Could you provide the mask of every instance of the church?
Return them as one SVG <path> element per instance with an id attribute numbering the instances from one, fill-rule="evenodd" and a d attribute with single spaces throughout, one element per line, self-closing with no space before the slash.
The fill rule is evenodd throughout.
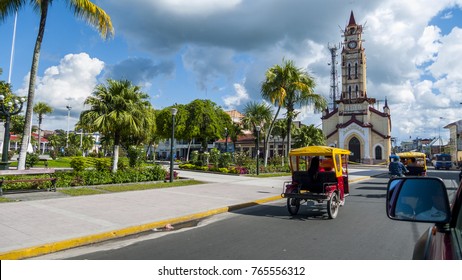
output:
<path id="1" fill-rule="evenodd" d="M 327 139 L 327 145 L 351 150 L 350 160 L 367 164 L 374 164 L 385 162 L 391 153 L 391 117 L 386 98 L 380 111 L 376 98 L 369 98 L 367 94 L 366 57 L 362 38 L 363 26 L 356 23 L 353 12 L 351 12 L 348 24 L 343 31 L 343 42 L 341 46 L 341 92 L 337 95 L 334 90 L 332 95 L 333 101 L 332 109 L 326 108 L 322 114 L 322 130 Z"/>

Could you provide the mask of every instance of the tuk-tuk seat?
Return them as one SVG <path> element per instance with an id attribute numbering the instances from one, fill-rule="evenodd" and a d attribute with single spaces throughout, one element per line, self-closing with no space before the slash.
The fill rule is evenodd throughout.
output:
<path id="1" fill-rule="evenodd" d="M 325 191 L 325 185 L 336 184 L 337 180 L 335 171 L 327 171 L 323 172 L 318 172 L 316 177 L 313 183 L 309 186 L 308 190 L 311 192 L 318 193 L 324 193 Z"/>
<path id="2" fill-rule="evenodd" d="M 308 190 L 308 186 L 313 183 L 314 179 L 314 177 L 313 179 L 314 174 L 311 174 L 307 171 L 294 171 L 292 177 L 292 181 L 297 183 L 300 185 L 300 189 L 304 190 Z"/>
<path id="3" fill-rule="evenodd" d="M 294 171 L 293 173 L 292 180 L 300 185 L 300 190 L 307 190 L 314 193 L 325 193 L 324 186 L 326 184 L 336 184 L 337 180 L 335 171 L 331 171 L 319 172 L 314 176 L 310 175 L 308 171 Z"/>
<path id="4" fill-rule="evenodd" d="M 411 176 L 416 176 L 421 175 L 424 171 L 424 167 L 418 166 L 407 166 L 408 173 L 405 174 Z"/>

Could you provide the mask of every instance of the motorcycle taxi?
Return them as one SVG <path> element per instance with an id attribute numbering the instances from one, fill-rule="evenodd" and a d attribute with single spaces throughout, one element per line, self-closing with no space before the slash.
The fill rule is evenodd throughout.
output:
<path id="1" fill-rule="evenodd" d="M 326 203 L 328 217 L 331 219 L 337 218 L 339 207 L 345 203 L 345 197 L 349 194 L 348 175 L 348 157 L 351 153 L 349 150 L 325 146 L 308 146 L 306 147 L 294 149 L 289 152 L 289 159 L 292 176 L 292 180 L 284 182 L 282 196 L 283 198 L 287 198 L 287 204 L 288 212 L 292 215 L 296 215 L 302 202 L 314 201 L 320 203 Z"/>
<path id="2" fill-rule="evenodd" d="M 405 175 L 408 176 L 426 176 L 427 174 L 426 155 L 425 153 L 417 152 L 403 152 L 401 153 L 397 153 L 396 156 L 398 156 L 405 166 L 408 171 Z"/>

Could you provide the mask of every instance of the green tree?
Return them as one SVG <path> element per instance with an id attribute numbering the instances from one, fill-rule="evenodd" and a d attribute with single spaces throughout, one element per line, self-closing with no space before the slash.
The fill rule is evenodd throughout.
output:
<path id="1" fill-rule="evenodd" d="M 97 86 L 91 96 L 86 99 L 84 104 L 92 107 L 88 110 L 84 110 L 81 114 L 78 123 L 79 127 L 85 127 L 87 131 L 94 132 L 99 132 L 106 136 L 110 136 L 114 140 L 113 153 L 113 162 L 112 171 L 116 173 L 119 153 L 119 147 L 122 139 L 131 135 L 140 135 L 142 130 L 146 130 L 151 128 L 153 119 L 151 117 L 147 117 L 150 113 L 152 107 L 148 100 L 150 96 L 140 91 L 139 86 L 134 86 L 128 81 L 117 81 L 109 79 L 106 85 L 101 84 Z"/>
<path id="2" fill-rule="evenodd" d="M 324 109 L 327 105 L 326 100 L 320 95 L 314 93 L 315 81 L 308 73 L 295 66 L 292 60 L 287 61 L 283 60 L 283 66 L 275 65 L 269 69 L 265 73 L 266 78 L 262 85 L 261 89 L 262 97 L 268 100 L 273 104 L 277 104 L 278 108 L 269 129 L 270 133 L 277 118 L 281 108 L 286 108 L 287 146 L 285 157 L 287 157 L 290 149 L 291 141 L 291 129 L 293 120 L 297 114 L 295 106 L 298 105 L 303 106 L 312 104 L 315 111 Z M 267 162 L 267 158 L 265 156 L 265 166 Z M 264 149 L 269 149 L 268 146 Z"/>
<path id="3" fill-rule="evenodd" d="M 308 146 L 319 145 L 324 145 L 325 143 L 325 138 L 323 133 L 321 129 L 317 128 L 313 125 L 308 125 L 310 126 L 303 126 L 296 130 L 294 137 L 294 147 L 297 148 Z"/>
<path id="4" fill-rule="evenodd" d="M 30 4 L 40 15 L 40 20 L 37 37 L 35 43 L 32 59 L 29 82 L 29 87 L 27 101 L 27 106 L 23 131 L 23 136 L 19 158 L 18 167 L 19 171 L 25 169 L 27 148 L 30 137 L 30 128 L 32 120 L 32 115 L 35 92 L 36 80 L 37 73 L 42 42 L 44 35 L 49 8 L 54 0 L 37 0 L 33 1 L 17 0 L 2 0 L 0 6 L 0 19 L 4 20 L 10 15 L 16 12 L 28 4 Z M 104 10 L 95 4 L 88 0 L 64 0 L 72 11 L 76 17 L 84 19 L 91 25 L 97 28 L 101 36 L 105 38 L 112 36 L 114 32 L 111 20 Z"/>
<path id="5" fill-rule="evenodd" d="M 209 100 L 196 99 L 186 106 L 188 113 L 186 124 L 187 129 L 191 131 L 186 133 L 188 133 L 188 137 L 197 139 L 201 142 L 203 150 L 207 151 L 207 145 L 210 141 L 214 141 L 223 137 L 224 133 L 224 128 L 230 126 L 232 122 L 230 117 L 215 103 Z"/>
<path id="6" fill-rule="evenodd" d="M 51 149 L 50 156 L 54 159 L 58 154 L 59 153 L 64 150 L 64 148 L 66 145 L 66 131 L 59 129 L 60 130 L 55 130 L 53 134 L 47 136 L 48 144 Z"/>
<path id="7" fill-rule="evenodd" d="M 43 102 L 39 102 L 35 104 L 33 108 L 33 112 L 38 116 L 38 143 L 39 155 L 41 152 L 40 153 L 41 142 L 41 127 L 44 115 L 49 114 L 53 112 L 53 109 L 47 104 Z"/>

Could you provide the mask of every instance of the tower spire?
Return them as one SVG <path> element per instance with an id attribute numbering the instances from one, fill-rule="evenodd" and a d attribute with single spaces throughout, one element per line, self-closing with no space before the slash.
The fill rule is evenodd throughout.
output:
<path id="1" fill-rule="evenodd" d="M 351 12 L 348 26 L 356 25 L 356 23 L 353 12 L 352 10 Z"/>

